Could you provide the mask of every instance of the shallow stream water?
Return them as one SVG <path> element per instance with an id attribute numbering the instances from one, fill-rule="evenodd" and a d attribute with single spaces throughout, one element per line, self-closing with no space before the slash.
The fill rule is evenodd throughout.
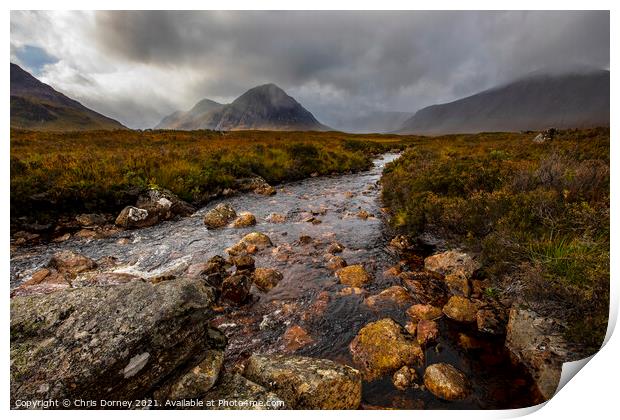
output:
<path id="1" fill-rule="evenodd" d="M 203 262 L 215 255 L 225 255 L 224 250 L 252 231 L 264 232 L 275 245 L 255 256 L 257 267 L 270 267 L 281 271 L 285 278 L 267 294 L 254 289 L 252 302 L 240 308 L 227 308 L 213 321 L 229 339 L 226 357 L 228 370 L 253 352 L 276 353 L 287 351 L 281 335 L 292 325 L 301 325 L 312 338 L 313 343 L 296 350 L 297 354 L 327 358 L 343 363 L 352 364 L 348 346 L 360 329 L 369 322 L 389 316 L 404 326 L 407 320 L 404 310 L 372 310 L 363 303 L 364 295 L 339 296 L 340 286 L 333 271 L 326 267 L 325 255 L 330 244 L 335 240 L 346 246 L 341 256 L 350 264 L 363 264 L 375 280 L 365 289 L 370 296 L 399 283 L 398 278 L 384 276 L 383 272 L 398 262 L 400 258 L 387 246 L 390 236 L 381 212 L 379 179 L 385 164 L 397 158 L 398 154 L 386 154 L 375 160 L 371 170 L 355 174 L 313 178 L 280 186 L 276 195 L 268 197 L 252 194 L 241 195 L 225 199 L 238 211 L 249 211 L 256 216 L 258 224 L 252 228 L 207 230 L 202 221 L 204 213 L 219 203 L 214 201 L 193 216 L 134 231 L 125 231 L 104 239 L 76 239 L 14 250 L 11 257 L 11 285 L 16 286 L 49 261 L 55 251 L 70 249 L 95 259 L 111 256 L 120 264 L 113 270 L 149 277 L 181 273 L 192 263 Z M 467 400 L 459 402 L 442 401 L 423 389 L 397 390 L 388 378 L 363 385 L 363 403 L 365 407 L 421 408 L 507 408 L 533 405 L 535 397 L 531 389 L 531 380 L 520 367 L 512 365 L 503 345 L 504 340 L 478 336 L 477 331 L 444 318 L 440 320 L 440 337 L 437 344 L 425 349 L 426 363 L 447 362 L 462 370 L 471 380 L 474 392 Z M 477 350 L 465 350 L 460 343 L 461 333 L 479 339 L 482 344 Z M 271 212 L 286 215 L 285 223 L 270 223 L 265 220 Z M 356 216 L 361 209 L 373 215 L 365 220 Z M 313 217 L 322 223 L 316 224 L 305 221 Z M 311 240 L 300 241 L 300 236 L 309 236 Z M 422 366 L 417 372 L 422 378 L 424 371 Z"/>

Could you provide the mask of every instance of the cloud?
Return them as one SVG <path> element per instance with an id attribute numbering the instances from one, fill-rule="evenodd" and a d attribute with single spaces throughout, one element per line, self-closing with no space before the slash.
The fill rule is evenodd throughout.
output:
<path id="1" fill-rule="evenodd" d="M 11 58 L 34 72 L 36 68 L 41 79 L 91 107 L 132 127 L 153 127 L 165 114 L 178 109 L 187 109 L 204 97 L 227 103 L 251 87 L 268 82 L 277 83 L 327 124 L 347 115 L 357 116 L 373 110 L 398 110 L 414 112 L 423 106 L 456 99 L 539 70 L 609 67 L 609 11 L 468 12 L 324 12 L 126 11 L 96 12 L 11 12 Z M 36 48 L 43 56 L 57 59 L 34 62 L 22 53 L 25 48 Z"/>

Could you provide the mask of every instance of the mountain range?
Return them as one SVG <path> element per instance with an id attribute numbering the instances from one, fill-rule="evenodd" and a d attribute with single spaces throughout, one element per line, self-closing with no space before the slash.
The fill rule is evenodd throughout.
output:
<path id="1" fill-rule="evenodd" d="M 419 110 L 395 132 L 401 134 L 413 134 L 434 135 L 458 133 L 473 133 L 487 131 L 507 131 L 538 130 L 551 127 L 560 128 L 578 128 L 598 126 L 608 126 L 610 122 L 610 72 L 605 70 L 559 75 L 540 74 L 531 76 L 449 103 L 430 106 Z"/>
<path id="2" fill-rule="evenodd" d="M 77 101 L 72 99 L 57 91 L 50 86 L 41 82 L 16 64 L 10 63 L 10 106 L 11 112 L 10 125 L 14 128 L 47 131 L 66 131 L 106 129 L 104 130 L 126 129 L 121 123 L 96 112 L 86 107 Z"/>
<path id="3" fill-rule="evenodd" d="M 221 104 L 205 98 L 199 102 L 191 109 L 185 112 L 176 112 L 163 118 L 155 128 L 162 129 L 175 129 L 184 130 L 207 129 L 227 131 L 232 130 L 265 130 L 288 131 L 323 131 L 331 129 L 322 124 L 305 108 L 275 84 L 265 84 L 249 90 L 229 104 Z"/>

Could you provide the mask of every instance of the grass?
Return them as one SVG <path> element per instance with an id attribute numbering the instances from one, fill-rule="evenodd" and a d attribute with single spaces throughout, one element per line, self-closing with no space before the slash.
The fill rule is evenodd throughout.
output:
<path id="1" fill-rule="evenodd" d="M 484 273 L 493 283 L 493 288 L 525 299 L 545 314 L 557 317 L 568 325 L 567 338 L 589 352 L 597 351 L 605 335 L 608 316 L 609 294 L 609 128 L 561 131 L 552 142 L 537 145 L 531 141 L 535 133 L 486 133 L 475 135 L 456 135 L 414 140 L 402 158 L 387 166 L 383 178 L 383 200 L 392 212 L 392 225 L 413 236 L 429 233 L 445 238 L 451 246 L 464 247 L 480 255 Z"/>
<path id="2" fill-rule="evenodd" d="M 11 130 L 11 219 L 14 225 L 19 221 L 49 223 L 61 216 L 71 216 L 85 212 L 118 212 L 126 205 L 135 203 L 135 194 L 149 186 L 159 186 L 170 190 L 186 201 L 196 204 L 204 204 L 215 193 L 233 185 L 236 179 L 259 174 L 271 184 L 308 177 L 312 173 L 325 174 L 364 170 L 370 166 L 372 155 L 408 142 L 407 138 L 387 135 L 362 136 L 331 132 L 271 132 L 249 131 L 222 133 L 211 131 L 138 131 L 42 132 Z"/>

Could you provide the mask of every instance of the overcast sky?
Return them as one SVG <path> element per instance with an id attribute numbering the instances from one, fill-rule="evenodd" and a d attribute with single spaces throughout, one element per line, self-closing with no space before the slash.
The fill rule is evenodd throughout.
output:
<path id="1" fill-rule="evenodd" d="M 20 65 L 40 79 L 95 110 L 118 120 L 132 128 L 152 127 L 165 115 L 178 109 L 187 110 L 203 97 L 228 103 L 251 87 L 269 82 L 276 83 L 328 125 L 345 115 L 357 116 L 374 110 L 414 112 L 424 106 L 453 100 L 537 71 L 563 71 L 586 68 L 609 68 L 610 41 L 609 12 L 210 12 L 11 12 L 11 61 Z"/>

